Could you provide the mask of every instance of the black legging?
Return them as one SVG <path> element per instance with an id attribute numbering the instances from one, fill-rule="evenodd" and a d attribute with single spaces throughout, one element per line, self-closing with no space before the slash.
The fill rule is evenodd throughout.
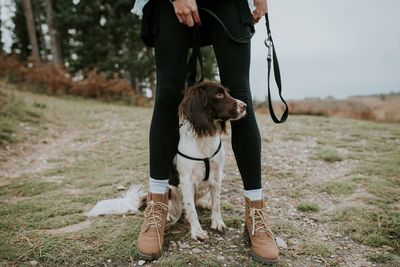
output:
<path id="1" fill-rule="evenodd" d="M 182 98 L 182 90 L 185 85 L 188 51 L 192 41 L 192 29 L 180 23 L 174 12 L 173 6 L 168 0 L 158 0 L 160 5 L 160 13 L 158 31 L 155 41 L 155 53 L 157 76 L 157 89 L 153 114 L 150 131 L 150 177 L 157 179 L 167 179 L 170 171 L 171 163 L 176 153 L 179 139 L 178 112 L 178 106 Z M 246 44 L 238 44 L 229 39 L 215 19 L 200 11 L 200 16 L 202 20 L 202 30 L 207 31 L 215 53 L 219 69 L 221 83 L 229 89 L 232 96 L 243 101 L 247 104 L 247 116 L 239 121 L 232 122 L 232 146 L 238 167 L 246 190 L 257 189 L 261 188 L 261 148 L 260 135 L 253 109 L 249 81 L 250 51 L 250 41 Z M 238 6 L 236 0 L 220 0 L 218 1 L 197 1 L 198 6 L 204 6 L 215 12 L 236 38 L 247 36 L 255 29 L 240 20 Z"/>

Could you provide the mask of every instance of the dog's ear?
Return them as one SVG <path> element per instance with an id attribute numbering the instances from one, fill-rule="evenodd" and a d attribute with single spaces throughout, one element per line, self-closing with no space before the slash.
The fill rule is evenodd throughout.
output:
<path id="1" fill-rule="evenodd" d="M 208 104 L 208 97 L 206 91 L 206 86 L 199 85 L 188 88 L 184 93 L 184 97 L 179 107 L 179 116 L 186 119 L 192 126 L 193 131 L 200 137 L 210 135 L 214 135 L 217 130 L 212 118 L 210 108 Z"/>

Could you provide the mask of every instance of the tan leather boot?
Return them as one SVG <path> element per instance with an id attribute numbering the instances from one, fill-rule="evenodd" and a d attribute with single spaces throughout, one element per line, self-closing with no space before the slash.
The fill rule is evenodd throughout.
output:
<path id="1" fill-rule="evenodd" d="M 149 193 L 147 197 L 147 206 L 144 212 L 144 220 L 136 244 L 138 253 L 140 258 L 148 260 L 153 260 L 158 258 L 163 254 L 164 235 L 165 227 L 167 219 L 168 207 L 168 193 L 162 194 Z"/>
<path id="2" fill-rule="evenodd" d="M 275 238 L 270 228 L 269 221 L 268 223 L 267 219 L 264 202 L 263 200 L 253 201 L 249 201 L 251 200 L 245 196 L 245 225 L 244 236 L 247 240 L 251 242 L 251 254 L 255 260 L 259 262 L 268 264 L 275 263 L 278 259 L 279 255 L 279 251 L 276 243 Z"/>

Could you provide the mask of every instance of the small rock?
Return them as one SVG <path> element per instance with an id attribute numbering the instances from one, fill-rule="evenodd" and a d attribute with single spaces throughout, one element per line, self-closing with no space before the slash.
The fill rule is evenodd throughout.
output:
<path id="1" fill-rule="evenodd" d="M 194 248 L 192 251 L 193 253 L 198 254 L 202 252 L 202 250 L 198 248 Z"/>
<path id="2" fill-rule="evenodd" d="M 138 263 L 139 267 L 140 266 L 144 265 L 146 261 L 144 260 L 139 260 Z"/>
<path id="3" fill-rule="evenodd" d="M 107 263 L 111 263 L 111 259 L 107 259 Z"/>
<path id="4" fill-rule="evenodd" d="M 38 261 L 34 260 L 29 262 L 31 266 L 37 266 L 38 265 Z"/>
<path id="5" fill-rule="evenodd" d="M 225 239 L 222 237 L 217 237 L 216 240 L 219 241 L 223 241 Z"/>
<path id="6" fill-rule="evenodd" d="M 285 241 L 281 238 L 280 237 L 276 237 L 275 239 L 278 247 L 280 248 L 287 249 L 288 247 Z"/>
<path id="7" fill-rule="evenodd" d="M 119 185 L 115 188 L 120 191 L 125 190 L 126 190 L 126 187 L 122 185 Z"/>
<path id="8" fill-rule="evenodd" d="M 226 259 L 225 258 L 224 256 L 217 256 L 217 259 L 222 261 Z"/>

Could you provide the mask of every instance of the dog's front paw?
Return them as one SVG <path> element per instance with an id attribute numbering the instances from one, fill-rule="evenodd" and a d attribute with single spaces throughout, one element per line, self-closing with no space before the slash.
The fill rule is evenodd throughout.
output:
<path id="1" fill-rule="evenodd" d="M 197 240 L 203 241 L 204 240 L 208 239 L 208 236 L 207 231 L 204 230 L 200 227 L 193 227 L 191 230 L 191 235 L 192 239 Z"/>
<path id="2" fill-rule="evenodd" d="M 226 226 L 221 216 L 219 215 L 215 216 L 212 216 L 211 220 L 212 220 L 211 228 L 217 230 L 219 232 L 224 232 Z"/>

